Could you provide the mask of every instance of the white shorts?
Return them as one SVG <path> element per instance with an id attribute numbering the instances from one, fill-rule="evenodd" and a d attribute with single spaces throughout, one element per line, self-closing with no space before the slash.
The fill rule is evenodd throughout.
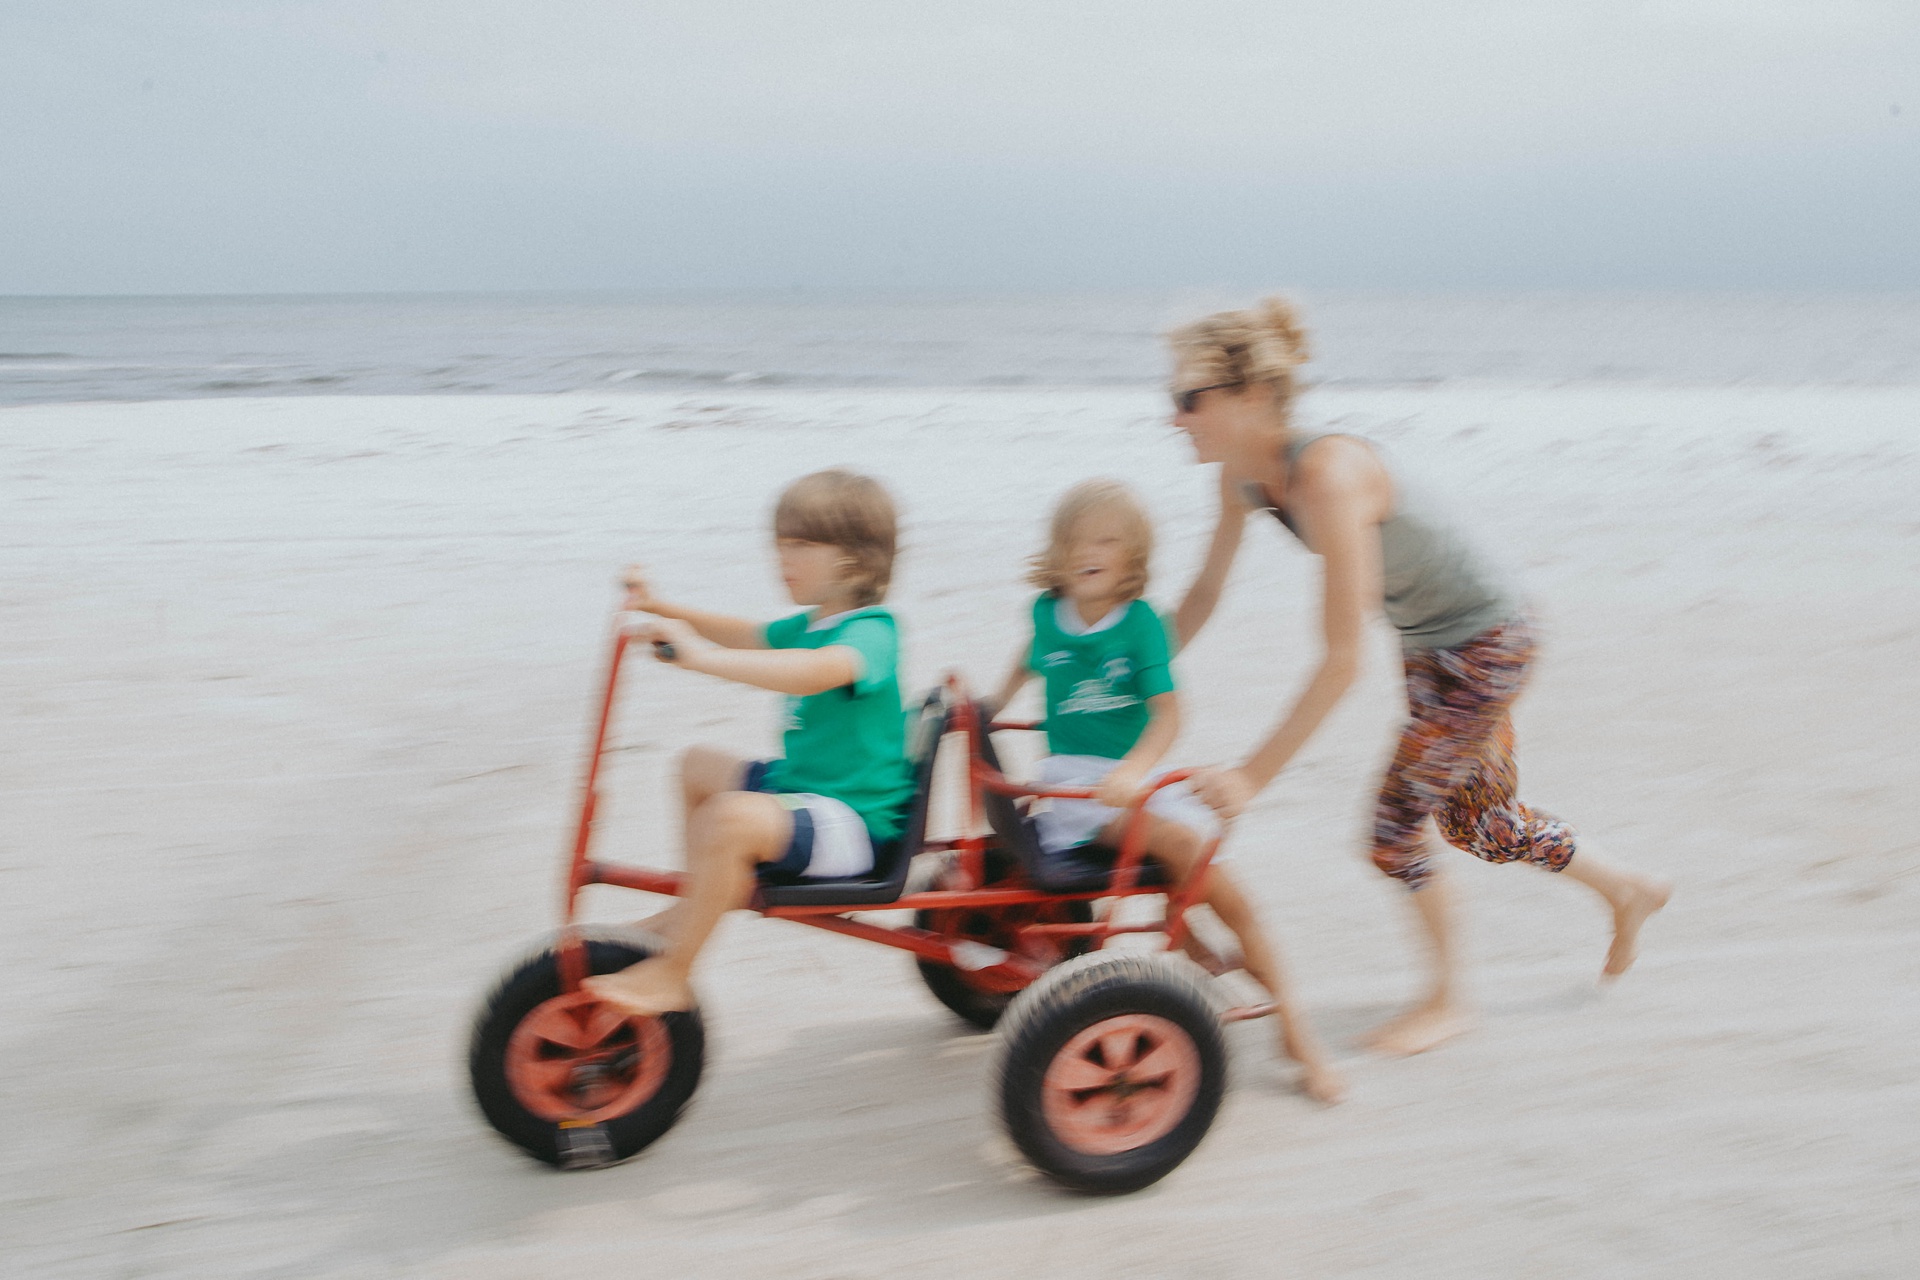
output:
<path id="1" fill-rule="evenodd" d="M 763 882 L 779 883 L 805 879 L 859 876 L 875 867 L 875 852 L 870 832 L 861 816 L 843 801 L 819 794 L 768 791 L 762 783 L 771 761 L 749 763 L 743 789 L 769 794 L 791 813 L 794 833 L 781 858 L 759 867 L 759 877 Z"/>
<path id="2" fill-rule="evenodd" d="M 1089 842 L 1123 811 L 1092 800 L 1050 799 L 1037 803 L 1034 817 L 1037 833 L 1043 852 L 1057 853 Z M 1149 812 L 1194 830 L 1203 839 L 1211 839 L 1221 829 L 1217 816 L 1182 783 L 1156 791 L 1146 806 Z M 1042 786 L 1096 787 L 1121 762 L 1111 758 L 1083 755 L 1051 755 L 1042 758 L 1038 766 L 1038 784 Z M 1149 785 L 1171 771 L 1163 770 L 1149 776 Z"/>

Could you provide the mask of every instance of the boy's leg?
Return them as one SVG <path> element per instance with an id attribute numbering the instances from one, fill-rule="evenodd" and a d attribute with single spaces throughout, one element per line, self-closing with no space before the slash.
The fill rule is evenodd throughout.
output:
<path id="1" fill-rule="evenodd" d="M 682 802 L 682 849 L 692 850 L 693 815 L 707 801 L 722 793 L 741 790 L 748 762 L 730 753 L 714 747 L 695 745 L 684 750 L 679 757 L 678 772 Z M 652 932 L 669 943 L 673 942 L 681 899 L 675 899 L 659 912 L 635 922 L 634 927 Z"/>
<path id="2" fill-rule="evenodd" d="M 1281 1052 L 1301 1065 L 1303 1091 L 1320 1102 L 1339 1102 L 1345 1093 L 1344 1081 L 1328 1060 L 1316 1036 L 1294 1002 L 1274 948 L 1270 944 L 1249 901 L 1226 867 L 1210 866 L 1202 900 L 1238 940 L 1245 971 L 1267 990 L 1274 1006 Z M 1198 862 L 1206 841 L 1191 828 L 1149 812 L 1146 851 L 1169 870 L 1177 880 L 1184 881 Z M 1102 838 L 1117 845 L 1125 820 L 1119 818 Z"/>
<path id="3" fill-rule="evenodd" d="M 734 791 L 713 796 L 700 806 L 690 821 L 686 891 L 675 914 L 673 943 L 665 953 L 616 974 L 587 979 L 583 986 L 601 1000 L 636 1015 L 650 1016 L 693 1008 L 694 998 L 689 981 L 692 965 L 720 919 L 729 910 L 745 906 L 752 896 L 756 866 L 781 858 L 793 836 L 791 813 L 769 795 Z"/>

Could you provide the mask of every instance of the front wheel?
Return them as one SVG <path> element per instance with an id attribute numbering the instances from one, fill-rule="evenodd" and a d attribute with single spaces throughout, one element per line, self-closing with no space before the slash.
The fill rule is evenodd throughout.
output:
<path id="1" fill-rule="evenodd" d="M 1050 971 L 1015 998 L 1003 1022 L 997 1093 L 1003 1125 L 1022 1154 L 1041 1172 L 1071 1189 L 1100 1194 L 1131 1192 L 1161 1179 L 1187 1158 L 1208 1132 L 1227 1086 L 1225 1044 L 1203 972 L 1183 958 L 1162 953 L 1101 953 L 1086 956 Z"/>
<path id="2" fill-rule="evenodd" d="M 545 947 L 511 970 L 490 995 L 475 1022 L 469 1053 L 470 1078 L 476 1101 L 491 1126 L 538 1161 L 568 1169 L 602 1167 L 630 1157 L 663 1135 L 676 1121 L 698 1085 L 704 1057 L 704 1030 L 697 1010 L 654 1018 L 633 1018 L 601 1004 L 583 992 L 562 993 L 557 946 Z M 650 957 L 648 947 L 626 939 L 594 938 L 585 943 L 590 974 L 614 973 Z"/>

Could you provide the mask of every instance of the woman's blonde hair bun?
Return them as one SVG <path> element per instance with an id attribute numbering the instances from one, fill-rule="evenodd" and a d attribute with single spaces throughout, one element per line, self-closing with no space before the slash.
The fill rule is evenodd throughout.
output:
<path id="1" fill-rule="evenodd" d="M 1269 296 L 1254 307 L 1215 313 L 1171 332 L 1168 338 L 1180 362 L 1193 368 L 1203 383 L 1272 383 L 1285 399 L 1296 390 L 1295 370 L 1310 359 L 1311 352 L 1307 332 L 1294 305 L 1282 296 Z"/>

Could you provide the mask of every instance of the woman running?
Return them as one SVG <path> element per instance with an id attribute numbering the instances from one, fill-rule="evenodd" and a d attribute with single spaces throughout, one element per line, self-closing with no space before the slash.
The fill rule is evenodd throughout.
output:
<path id="1" fill-rule="evenodd" d="M 1206 560 L 1175 616 L 1179 644 L 1191 644 L 1218 602 L 1250 511 L 1267 511 L 1323 563 L 1323 658 L 1306 687 L 1267 739 L 1238 767 L 1208 769 L 1191 780 L 1196 794 L 1231 817 L 1280 773 L 1351 686 L 1359 669 L 1366 616 L 1379 609 L 1400 634 L 1410 715 L 1375 802 L 1372 844 L 1374 865 L 1409 888 L 1430 954 L 1431 982 L 1420 1003 L 1373 1034 L 1372 1047 L 1401 1055 L 1425 1051 L 1464 1029 L 1468 1018 L 1459 994 L 1454 918 L 1448 885 L 1431 857 L 1427 825 L 1431 818 L 1447 842 L 1492 862 L 1524 861 L 1578 881 L 1599 893 L 1612 911 L 1614 937 L 1602 973 L 1616 978 L 1633 964 L 1639 928 L 1670 896 L 1667 882 L 1603 862 L 1578 844 L 1570 825 L 1518 801 L 1510 710 L 1529 673 L 1537 644 L 1525 609 L 1458 530 L 1387 468 L 1373 445 L 1356 437 L 1294 430 L 1295 371 L 1308 357 L 1305 332 L 1289 303 L 1271 298 L 1257 308 L 1218 313 L 1173 333 L 1175 425 L 1189 435 L 1201 463 L 1221 465 L 1219 518 Z"/>

